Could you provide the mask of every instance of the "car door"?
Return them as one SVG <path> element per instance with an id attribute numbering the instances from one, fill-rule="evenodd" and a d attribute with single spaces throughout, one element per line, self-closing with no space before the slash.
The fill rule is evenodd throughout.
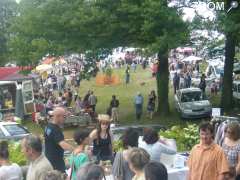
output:
<path id="1" fill-rule="evenodd" d="M 181 95 L 180 91 L 176 91 L 178 92 L 175 94 L 175 108 L 178 110 L 176 111 L 180 111 L 181 101 Z"/>
<path id="2" fill-rule="evenodd" d="M 27 81 L 23 81 L 22 84 L 22 92 L 24 107 L 25 114 L 31 114 L 31 113 L 36 111 L 35 103 L 34 102 L 33 85 L 31 80 Z"/>

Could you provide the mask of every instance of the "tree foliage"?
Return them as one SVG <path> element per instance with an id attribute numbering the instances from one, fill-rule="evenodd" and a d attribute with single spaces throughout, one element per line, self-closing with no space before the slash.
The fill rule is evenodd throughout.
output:
<path id="1" fill-rule="evenodd" d="M 1 0 L 0 3 L 0 65 L 3 65 L 8 60 L 7 57 L 7 39 L 8 39 L 10 35 L 7 30 L 10 24 L 11 18 L 16 16 L 16 9 L 17 5 L 15 1 L 13 0 Z"/>
<path id="2" fill-rule="evenodd" d="M 16 18 L 10 30 L 12 34 L 9 44 L 12 54 L 21 64 L 27 63 L 36 64 L 39 58 L 46 54 L 67 54 L 73 52 L 99 51 L 101 49 L 110 49 L 121 46 L 131 46 L 144 48 L 153 53 L 158 53 L 159 61 L 160 65 L 157 77 L 157 82 L 159 102 L 158 110 L 163 112 L 168 112 L 168 54 L 170 50 L 182 44 L 187 40 L 188 34 L 187 24 L 181 19 L 181 14 L 174 8 L 168 7 L 167 0 L 103 0 L 99 1 L 71 0 L 22 0 L 20 4 L 20 16 Z"/>

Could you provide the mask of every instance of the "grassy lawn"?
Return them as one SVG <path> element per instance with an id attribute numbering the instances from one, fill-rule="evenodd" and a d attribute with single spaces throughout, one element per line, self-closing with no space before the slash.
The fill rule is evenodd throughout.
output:
<path id="1" fill-rule="evenodd" d="M 175 111 L 174 102 L 174 97 L 173 90 L 170 84 L 169 89 L 169 94 L 170 114 L 166 117 L 162 117 L 155 114 L 153 119 L 151 121 L 147 116 L 147 105 L 148 95 L 151 90 L 156 90 L 156 82 L 155 78 L 152 78 L 150 69 L 143 70 L 139 65 L 136 72 L 137 73 L 131 72 L 130 77 L 130 84 L 126 85 L 124 79 L 125 81 L 125 69 L 114 69 L 112 73 L 119 76 L 122 82 L 118 85 L 110 86 L 109 85 L 103 86 L 97 86 L 95 82 L 95 78 L 92 78 L 90 81 L 84 80 L 81 82 L 81 86 L 79 90 L 79 96 L 84 97 L 88 90 L 93 90 L 98 99 L 96 110 L 99 113 L 106 113 L 108 107 L 113 94 L 115 94 L 119 100 L 120 104 L 119 111 L 119 120 L 121 124 L 140 124 L 155 123 L 163 125 L 170 127 L 174 125 L 180 125 L 185 126 L 187 122 L 199 123 L 202 120 L 184 120 L 180 119 L 179 114 Z M 136 121 L 135 117 L 134 98 L 139 90 L 144 97 L 144 112 L 141 121 Z M 29 122 L 24 125 L 27 126 L 30 131 L 36 134 L 42 134 L 43 130 L 37 125 Z M 70 128 L 64 130 L 66 138 L 72 137 L 73 130 L 77 128 Z M 217 95 L 211 99 L 216 104 L 220 101 Z M 140 84 L 144 82 L 144 86 Z"/>
<path id="2" fill-rule="evenodd" d="M 125 79 L 125 69 L 117 69 L 113 71 L 113 74 L 117 74 L 120 78 L 122 82 L 118 85 L 112 86 L 105 85 L 107 86 L 97 86 L 93 77 L 89 82 L 85 80 L 81 82 L 81 86 L 79 92 L 80 97 L 84 97 L 88 90 L 93 90 L 95 94 L 98 98 L 98 103 L 96 109 L 98 113 L 105 113 L 109 105 L 112 95 L 115 94 L 120 101 L 119 114 L 120 115 L 119 119 L 122 124 L 151 123 L 159 123 L 168 126 L 179 124 L 185 124 L 186 121 L 180 119 L 174 108 L 174 98 L 172 89 L 170 86 L 169 97 L 170 108 L 171 112 L 170 115 L 166 117 L 162 117 L 155 115 L 152 121 L 147 116 L 147 105 L 148 95 L 151 90 L 156 90 L 156 82 L 155 78 L 152 78 L 150 69 L 143 70 L 139 65 L 137 71 L 137 73 L 131 72 L 130 77 L 130 84 L 126 85 L 124 81 Z M 144 112 L 141 121 L 136 122 L 135 117 L 134 98 L 139 90 L 144 98 Z M 144 82 L 145 83 L 142 87 L 140 84 Z"/>

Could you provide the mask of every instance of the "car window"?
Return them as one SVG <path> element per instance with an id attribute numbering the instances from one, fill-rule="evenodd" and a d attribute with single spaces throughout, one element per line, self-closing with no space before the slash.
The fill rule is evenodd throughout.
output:
<path id="1" fill-rule="evenodd" d="M 17 124 L 12 124 L 10 125 L 3 125 L 4 128 L 8 131 L 11 136 L 13 136 L 25 134 L 30 133 L 28 131 L 19 125 Z"/>
<path id="2" fill-rule="evenodd" d="M 238 84 L 238 92 L 240 92 L 240 84 Z"/>
<path id="3" fill-rule="evenodd" d="M 188 102 L 199 101 L 204 100 L 206 99 L 202 96 L 202 92 L 198 91 L 194 91 L 196 92 L 188 92 L 182 93 L 181 102 Z"/>
<path id="4" fill-rule="evenodd" d="M 5 136 L 2 130 L 0 128 L 0 139 L 5 137 Z"/>

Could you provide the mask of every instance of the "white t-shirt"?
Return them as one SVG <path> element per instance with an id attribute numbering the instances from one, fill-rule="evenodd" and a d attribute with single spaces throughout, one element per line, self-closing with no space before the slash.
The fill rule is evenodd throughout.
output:
<path id="1" fill-rule="evenodd" d="M 21 168 L 16 164 L 14 163 L 8 166 L 1 166 L 0 169 L 0 180 L 22 180 L 23 178 L 22 172 Z"/>

